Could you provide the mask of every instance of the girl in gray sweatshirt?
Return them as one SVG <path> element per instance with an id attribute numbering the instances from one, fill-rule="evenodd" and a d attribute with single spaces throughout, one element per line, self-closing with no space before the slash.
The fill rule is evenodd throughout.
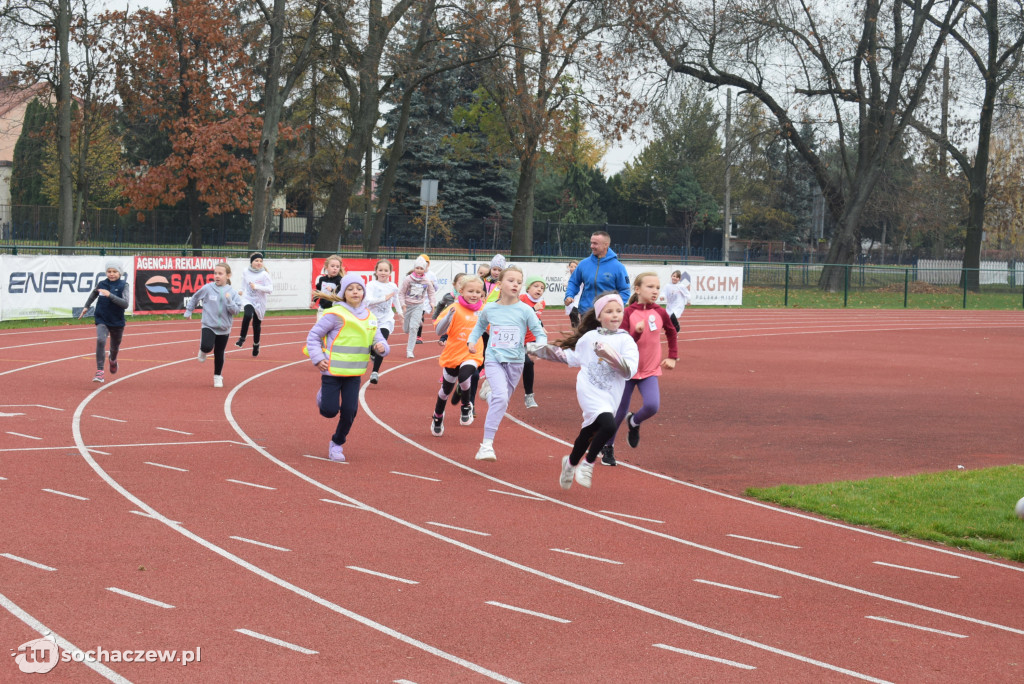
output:
<path id="1" fill-rule="evenodd" d="M 213 281 L 206 284 L 192 296 L 186 305 L 185 318 L 190 319 L 197 305 L 202 305 L 201 332 L 200 350 L 197 357 L 199 362 L 204 362 L 208 354 L 213 351 L 215 357 L 213 387 L 223 387 L 222 371 L 224 362 L 224 353 L 228 342 L 234 315 L 243 309 L 243 303 L 237 292 L 231 288 L 230 279 L 231 269 L 227 263 L 220 263 L 214 266 Z"/>

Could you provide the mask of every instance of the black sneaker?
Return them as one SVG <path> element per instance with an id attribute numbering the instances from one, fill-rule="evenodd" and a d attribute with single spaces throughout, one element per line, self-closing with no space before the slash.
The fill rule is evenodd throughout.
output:
<path id="1" fill-rule="evenodd" d="M 243 347 L 245 341 L 245 337 L 241 337 L 236 341 L 235 346 L 239 348 Z"/>
<path id="2" fill-rule="evenodd" d="M 602 465 L 611 466 L 616 466 L 616 461 L 614 455 L 614 449 L 613 445 L 605 445 L 601 451 L 601 461 Z"/>
<path id="3" fill-rule="evenodd" d="M 252 356 L 256 358 L 259 354 L 259 345 L 258 343 L 254 343 L 252 350 Z"/>
<path id="4" fill-rule="evenodd" d="M 626 421 L 628 430 L 627 439 L 628 444 L 631 448 L 635 448 L 638 446 L 640 437 L 639 430 L 639 426 L 634 426 L 632 423 L 633 413 L 629 412 L 626 416 Z"/>

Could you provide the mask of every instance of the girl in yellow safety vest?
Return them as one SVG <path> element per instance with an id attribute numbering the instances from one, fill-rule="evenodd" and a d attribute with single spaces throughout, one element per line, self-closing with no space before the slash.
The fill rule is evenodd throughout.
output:
<path id="1" fill-rule="evenodd" d="M 371 348 L 381 356 L 388 356 L 389 346 L 379 329 L 377 319 L 364 305 L 365 290 L 362 277 L 352 274 L 342 278 L 340 289 L 343 299 L 328 309 L 307 335 L 306 346 L 312 363 L 321 373 L 321 386 L 317 393 L 316 402 L 321 415 L 330 419 L 339 414 L 338 424 L 329 444 L 328 458 L 333 461 L 345 462 L 343 448 L 357 411 L 360 380 L 367 370 Z"/>

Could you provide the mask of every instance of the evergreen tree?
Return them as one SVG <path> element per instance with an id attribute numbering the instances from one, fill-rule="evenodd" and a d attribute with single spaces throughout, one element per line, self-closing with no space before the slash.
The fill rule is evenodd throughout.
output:
<path id="1" fill-rule="evenodd" d="M 43 193 L 43 171 L 46 158 L 48 142 L 55 139 L 55 113 L 53 107 L 42 103 L 38 98 L 33 98 L 26 107 L 22 129 L 14 148 L 11 181 L 11 201 L 13 205 L 51 205 Z"/>

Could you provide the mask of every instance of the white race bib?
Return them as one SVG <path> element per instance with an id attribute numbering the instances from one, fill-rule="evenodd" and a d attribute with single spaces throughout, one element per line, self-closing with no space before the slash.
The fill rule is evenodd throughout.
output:
<path id="1" fill-rule="evenodd" d="M 493 348 L 502 349 L 512 349 L 521 346 L 521 329 L 517 326 L 492 326 L 490 328 L 489 346 Z"/>

